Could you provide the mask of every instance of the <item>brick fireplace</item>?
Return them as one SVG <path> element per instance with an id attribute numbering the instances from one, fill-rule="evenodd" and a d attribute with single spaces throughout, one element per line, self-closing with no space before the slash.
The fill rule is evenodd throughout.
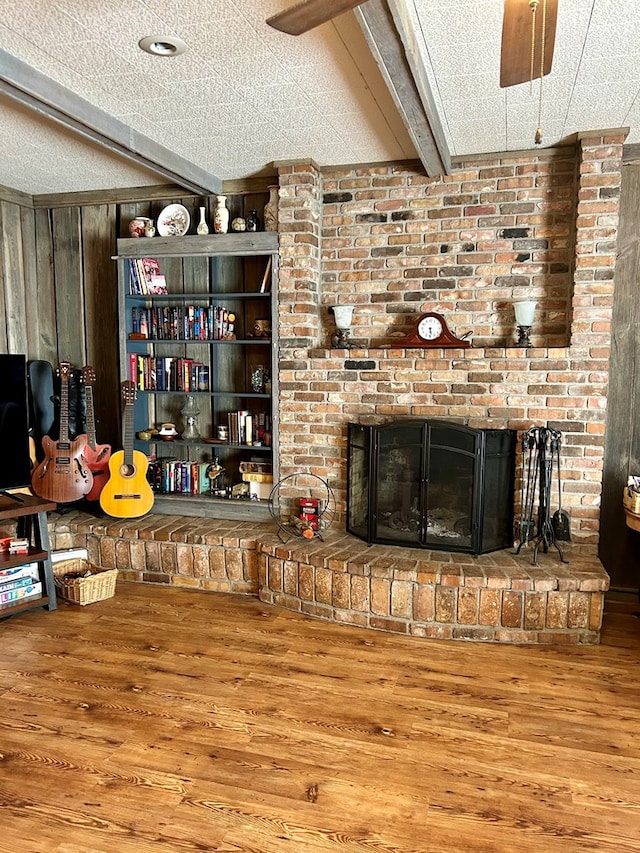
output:
<path id="1" fill-rule="evenodd" d="M 420 636 L 519 642 L 598 642 L 607 577 L 597 557 L 618 215 L 624 131 L 584 133 L 565 147 L 459 160 L 450 176 L 431 179 L 406 164 L 319 170 L 313 163 L 279 163 L 279 457 L 281 477 L 308 472 L 327 480 L 336 498 L 336 519 L 323 541 L 279 541 L 272 527 L 156 516 L 131 525 L 62 518 L 53 537 L 69 546 L 88 545 L 92 559 L 106 567 L 116 564 L 127 579 L 259 595 L 263 601 L 334 621 Z M 561 432 L 562 507 L 570 513 L 572 538 L 566 566 L 553 550 L 532 567 L 530 550 L 515 556 L 507 549 L 477 556 L 365 543 L 346 533 L 347 423 L 376 423 L 405 418 L 442 419 L 481 429 L 522 430 L 545 424 Z M 390 347 L 424 310 L 443 313 L 455 335 L 473 331 L 470 349 L 406 349 Z M 516 346 L 512 300 L 527 298 L 537 302 L 530 350 Z M 334 326 L 329 306 L 355 304 L 350 351 L 330 348 Z"/>
<path id="2" fill-rule="evenodd" d="M 570 567 L 560 564 L 555 551 L 532 570 L 530 554 L 481 557 L 451 573 L 446 559 L 405 549 L 366 556 L 323 549 L 319 555 L 302 546 L 267 549 L 259 593 L 264 600 L 334 619 L 427 635 L 535 642 L 571 637 L 575 641 L 597 641 L 608 578 L 597 558 L 615 261 L 624 130 L 580 134 L 567 147 L 494 157 L 464 158 L 445 178 L 429 178 L 405 165 L 320 171 L 311 163 L 280 164 L 280 476 L 306 471 L 327 479 L 338 501 L 338 535 L 344 530 L 347 423 L 412 418 L 440 418 L 478 428 L 525 430 L 544 424 L 561 432 L 562 505 L 571 515 Z M 456 336 L 472 331 L 471 349 L 395 349 L 389 344 L 409 332 L 416 317 L 427 310 L 442 313 Z M 331 350 L 332 320 L 330 306 L 355 305 L 351 350 Z M 515 346 L 514 299 L 537 301 L 531 349 Z"/>
<path id="3" fill-rule="evenodd" d="M 280 164 L 280 476 L 307 471 L 329 480 L 343 514 L 346 503 L 346 434 L 348 421 L 413 417 L 455 420 L 473 427 L 523 430 L 545 423 L 562 432 L 562 505 L 571 515 L 574 550 L 595 555 L 598 538 L 616 242 L 624 131 L 583 134 L 566 147 L 521 153 L 516 156 L 466 158 L 445 178 L 429 178 L 403 165 L 320 171 L 310 163 Z M 422 350 L 389 348 L 390 341 L 407 333 L 415 317 L 428 309 L 444 314 L 456 335 L 473 330 L 471 349 Z M 329 306 L 355 304 L 351 350 L 330 349 L 330 336 L 334 329 Z M 535 299 L 537 306 L 530 349 L 516 347 L 512 299 Z"/>

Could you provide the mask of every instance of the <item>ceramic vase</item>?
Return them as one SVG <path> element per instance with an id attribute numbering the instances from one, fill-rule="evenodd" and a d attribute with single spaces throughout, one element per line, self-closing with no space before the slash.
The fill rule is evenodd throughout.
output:
<path id="1" fill-rule="evenodd" d="M 269 200 L 265 205 L 263 214 L 264 230 L 268 232 L 274 232 L 278 230 L 278 207 L 279 197 L 278 193 L 279 189 L 278 185 L 272 185 L 268 187 L 270 194 Z"/>
<path id="2" fill-rule="evenodd" d="M 200 220 L 196 230 L 198 235 L 205 235 L 209 234 L 209 229 L 205 217 L 205 207 L 199 207 L 200 215 Z"/>
<path id="3" fill-rule="evenodd" d="M 129 233 L 131 237 L 136 237 L 136 238 L 145 236 L 145 230 L 149 224 L 154 224 L 150 218 L 141 216 L 137 216 L 129 222 Z"/>
<path id="4" fill-rule="evenodd" d="M 229 226 L 229 211 L 226 207 L 226 196 L 221 195 L 216 198 L 216 207 L 214 213 L 214 229 L 216 233 L 227 233 Z"/>

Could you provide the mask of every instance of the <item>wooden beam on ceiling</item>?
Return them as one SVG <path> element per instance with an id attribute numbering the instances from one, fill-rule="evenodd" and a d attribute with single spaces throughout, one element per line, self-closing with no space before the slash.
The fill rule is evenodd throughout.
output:
<path id="1" fill-rule="evenodd" d="M 419 49 L 414 40 L 413 29 L 405 17 L 405 13 L 391 0 L 387 3 L 382 0 L 370 0 L 354 11 L 391 94 L 414 144 L 427 175 L 436 176 L 451 173 L 450 153 L 440 121 Z"/>
<path id="2" fill-rule="evenodd" d="M 131 164 L 151 171 L 164 179 L 196 194 L 219 194 L 222 189 L 222 181 L 216 177 L 136 131 L 0 48 L 0 92 L 35 113 L 53 121 L 81 137 L 126 160 Z"/>

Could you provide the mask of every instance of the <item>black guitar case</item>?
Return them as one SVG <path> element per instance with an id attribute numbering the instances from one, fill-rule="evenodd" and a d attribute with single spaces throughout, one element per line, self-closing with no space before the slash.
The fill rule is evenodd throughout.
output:
<path id="1" fill-rule="evenodd" d="M 53 366 L 46 360 L 33 360 L 28 362 L 29 407 L 30 431 L 35 443 L 35 452 L 38 463 L 45 457 L 42 448 L 42 439 L 46 434 L 56 441 L 59 437 L 60 381 Z M 80 381 L 81 370 L 73 369 L 69 378 L 68 396 L 69 400 L 69 436 L 72 440 L 78 435 L 86 431 L 84 419 L 84 403 Z"/>
<path id="2" fill-rule="evenodd" d="M 42 440 L 43 436 L 48 435 L 55 438 L 59 432 L 59 423 L 57 417 L 57 392 L 54 386 L 55 374 L 52 366 L 48 361 L 40 360 L 33 360 L 28 362 L 29 412 L 30 430 L 35 443 L 35 452 L 38 462 L 43 460 Z"/>

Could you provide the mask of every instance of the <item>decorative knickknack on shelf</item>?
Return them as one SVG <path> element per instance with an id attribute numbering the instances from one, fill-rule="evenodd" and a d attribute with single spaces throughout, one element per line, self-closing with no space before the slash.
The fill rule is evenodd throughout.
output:
<path id="1" fill-rule="evenodd" d="M 343 349 L 349 349 L 351 345 L 349 338 L 350 334 L 350 329 L 354 308 L 354 306 L 348 305 L 332 306 L 333 315 L 335 319 L 336 331 L 331 337 L 331 342 L 333 347 Z"/>
<path id="2" fill-rule="evenodd" d="M 266 393 L 266 384 L 268 380 L 268 372 L 263 365 L 256 365 L 251 368 L 251 375 L 250 379 L 252 392 L 257 393 Z"/>
<path id="3" fill-rule="evenodd" d="M 216 205 L 214 213 L 214 229 L 215 233 L 227 233 L 229 226 L 229 211 L 226 206 L 227 196 L 221 195 L 216 197 Z"/>
<path id="4" fill-rule="evenodd" d="M 246 219 L 246 230 L 249 232 L 257 232 L 259 229 L 259 218 L 256 209 L 251 209 Z"/>
<path id="5" fill-rule="evenodd" d="M 129 236 L 136 238 L 145 236 L 146 229 L 153 226 L 153 220 L 148 217 L 138 216 L 129 221 Z"/>
<path id="6" fill-rule="evenodd" d="M 278 219 L 279 189 L 278 185 L 272 185 L 268 187 L 270 195 L 269 200 L 265 205 L 263 214 L 264 230 L 268 232 L 278 232 Z"/>
<path id="7" fill-rule="evenodd" d="M 184 428 L 182 435 L 182 440 L 196 440 L 201 437 L 198 425 L 198 418 L 200 411 L 196 398 L 192 395 L 188 394 L 184 405 L 181 412 L 183 418 Z"/>
<path id="8" fill-rule="evenodd" d="M 200 214 L 200 220 L 196 230 L 198 235 L 205 235 L 209 234 L 209 228 L 207 224 L 205 216 L 206 209 L 203 205 L 199 208 Z"/>

